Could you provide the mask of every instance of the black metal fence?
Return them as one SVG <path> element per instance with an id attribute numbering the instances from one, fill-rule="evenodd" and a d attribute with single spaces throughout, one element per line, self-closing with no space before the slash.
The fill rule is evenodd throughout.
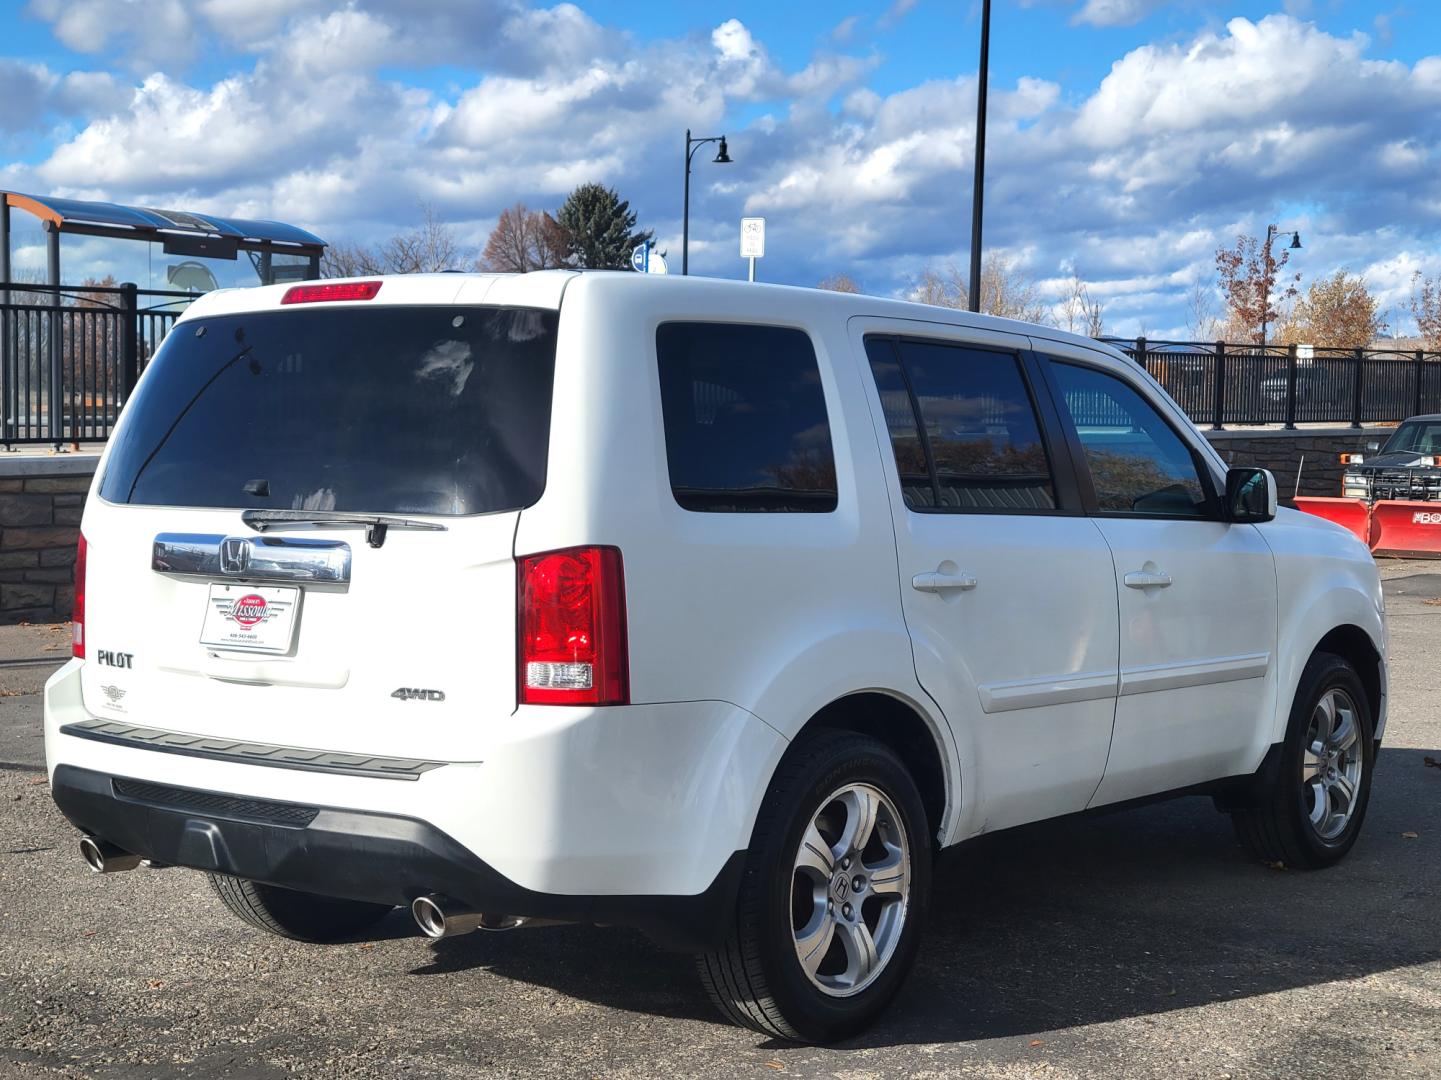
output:
<path id="1" fill-rule="evenodd" d="M 118 286 L 55 286 L 0 282 L 0 441 L 8 449 L 16 443 L 61 443 L 107 439 L 140 371 L 188 303 L 197 297 L 193 293 L 139 289 L 131 283 Z"/>
<path id="2" fill-rule="evenodd" d="M 56 286 L 0 282 L 0 444 L 53 443 L 107 439 L 140 372 L 195 293 L 140 289 L 131 283 L 118 286 Z M 1320 423 L 1360 425 L 1369 422 L 1394 422 L 1419 413 L 1441 411 L 1441 351 L 1283 346 L 1107 338 L 1153 375 L 1197 424 L 1219 428 L 1227 425 Z"/>
<path id="3" fill-rule="evenodd" d="M 1153 375 L 1197 424 L 1218 428 L 1228 425 L 1322 423 L 1358 426 L 1370 422 L 1394 422 L 1419 413 L 1441 412 L 1441 353 L 1423 350 L 1273 346 L 1245 344 L 1108 339 Z"/>

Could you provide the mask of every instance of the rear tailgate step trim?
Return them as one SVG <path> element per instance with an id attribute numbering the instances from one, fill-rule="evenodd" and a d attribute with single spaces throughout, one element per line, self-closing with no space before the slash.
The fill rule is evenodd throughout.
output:
<path id="1" fill-rule="evenodd" d="M 63 725 L 59 732 L 74 737 L 128 747 L 224 761 L 298 770 L 377 778 L 415 781 L 426 772 L 445 766 L 446 762 L 406 759 L 289 747 L 153 729 L 101 719 L 92 719 Z"/>

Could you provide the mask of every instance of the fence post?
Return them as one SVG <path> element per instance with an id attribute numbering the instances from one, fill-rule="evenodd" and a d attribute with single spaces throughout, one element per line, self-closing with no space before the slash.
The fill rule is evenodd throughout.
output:
<path id="1" fill-rule="evenodd" d="M 121 406 L 127 403 L 138 377 L 138 343 L 140 332 L 138 309 L 138 288 L 135 283 L 125 282 L 120 285 L 121 297 Z"/>
<path id="2" fill-rule="evenodd" d="M 1360 346 L 1355 349 L 1354 365 L 1355 363 L 1354 378 L 1351 428 L 1358 428 L 1362 427 L 1363 374 L 1364 366 L 1363 362 L 1364 350 Z"/>
<path id="3" fill-rule="evenodd" d="M 1145 336 L 1139 336 L 1136 340 L 1136 346 L 1134 360 L 1143 371 L 1148 371 L 1147 358 L 1147 342 Z"/>
<path id="4" fill-rule="evenodd" d="M 1424 357 L 1424 349 L 1416 349 L 1415 354 L 1415 386 L 1413 415 L 1419 415 L 1424 412 L 1423 403 Z"/>
<path id="5" fill-rule="evenodd" d="M 53 223 L 45 221 L 49 285 L 53 287 L 48 314 L 49 326 L 48 355 L 49 377 L 47 381 L 48 406 L 47 413 L 50 440 L 58 451 L 62 447 L 64 434 L 63 365 L 63 333 L 60 270 L 59 233 Z"/>
<path id="6" fill-rule="evenodd" d="M 1219 340 L 1216 344 L 1215 365 L 1213 430 L 1222 430 L 1224 425 L 1226 346 L 1224 342 Z"/>
<path id="7" fill-rule="evenodd" d="M 1293 343 L 1287 347 L 1287 396 L 1285 429 L 1294 430 L 1296 426 L 1297 398 L 1297 374 L 1298 348 L 1297 344 Z"/>

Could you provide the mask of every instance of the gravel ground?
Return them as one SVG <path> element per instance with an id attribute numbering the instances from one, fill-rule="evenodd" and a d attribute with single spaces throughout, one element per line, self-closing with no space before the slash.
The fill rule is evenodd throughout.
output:
<path id="1" fill-rule="evenodd" d="M 1208 800 L 1192 798 L 1111 815 L 1077 818 L 996 834 L 950 854 L 939 869 L 933 922 L 911 982 L 886 1018 L 857 1043 L 827 1050 L 779 1045 L 719 1022 L 695 982 L 689 962 L 621 929 L 554 927 L 428 943 L 399 912 L 363 941 L 328 947 L 303 946 L 250 931 L 228 917 L 200 874 L 179 870 L 94 877 L 82 869 L 71 830 L 51 804 L 40 765 L 38 685 L 47 667 L 0 671 L 0 1077 L 374 1077 L 770 1075 L 1042 1077 L 1356 1077 L 1441 1075 L 1441 772 L 1441 714 L 1429 694 L 1441 692 L 1434 645 L 1441 620 L 1441 563 L 1386 565 L 1393 652 L 1391 717 L 1365 833 L 1344 865 L 1319 874 L 1276 870 L 1250 862 Z"/>

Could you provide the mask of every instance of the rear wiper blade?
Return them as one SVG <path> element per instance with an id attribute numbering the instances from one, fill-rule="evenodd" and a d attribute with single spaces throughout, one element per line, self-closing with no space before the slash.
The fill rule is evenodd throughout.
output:
<path id="1" fill-rule="evenodd" d="M 242 521 L 257 532 L 263 532 L 271 526 L 285 524 L 304 524 L 340 526 L 351 525 L 365 527 L 367 544 L 375 549 L 382 546 L 389 528 L 429 531 L 446 531 L 447 527 L 438 523 L 403 517 L 342 512 L 272 509 L 250 509 L 242 512 Z"/>

